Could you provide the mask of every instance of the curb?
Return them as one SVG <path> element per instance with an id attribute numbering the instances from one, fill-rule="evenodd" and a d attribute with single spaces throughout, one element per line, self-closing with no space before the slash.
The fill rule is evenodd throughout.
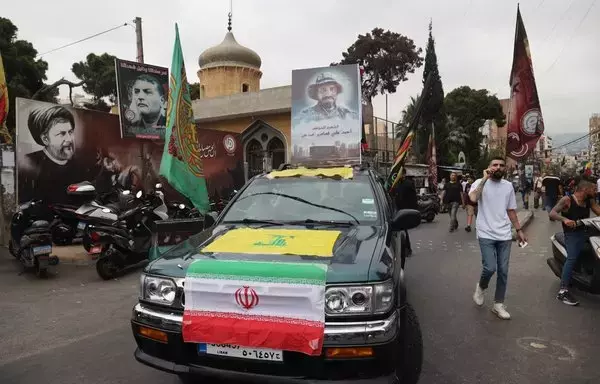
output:
<path id="1" fill-rule="evenodd" d="M 524 212 L 524 216 L 521 220 L 519 217 L 519 221 L 521 225 L 521 228 L 524 229 L 530 224 L 534 217 L 534 212 L 533 210 L 529 210 L 525 211 L 525 210 L 518 213 Z M 513 241 L 516 241 L 516 232 L 514 228 L 512 230 L 512 237 Z"/>

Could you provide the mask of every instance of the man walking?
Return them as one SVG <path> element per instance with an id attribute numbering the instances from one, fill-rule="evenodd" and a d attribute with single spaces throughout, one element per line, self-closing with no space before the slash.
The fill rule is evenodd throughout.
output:
<path id="1" fill-rule="evenodd" d="M 460 204 L 464 205 L 463 198 L 463 188 L 461 184 L 457 181 L 457 174 L 453 171 L 450 176 L 450 182 L 446 184 L 444 189 L 442 198 L 443 204 L 448 206 L 449 210 L 450 218 L 450 232 L 452 232 L 458 228 L 457 212 Z"/>
<path id="2" fill-rule="evenodd" d="M 563 229 L 567 254 L 567 259 L 563 267 L 561 279 L 561 286 L 557 295 L 557 299 L 568 305 L 575 306 L 579 303 L 568 291 L 571 280 L 572 271 L 581 253 L 582 249 L 588 241 L 590 234 L 585 226 L 576 227 L 576 221 L 590 217 L 590 210 L 600 217 L 600 206 L 595 202 L 596 187 L 593 182 L 585 178 L 578 178 L 574 193 L 570 196 L 565 196 L 560 199 L 557 204 L 550 212 L 550 218 L 557 221 L 561 221 Z"/>
<path id="3" fill-rule="evenodd" d="M 542 184 L 545 190 L 544 200 L 545 210 L 550 214 L 551 209 L 555 206 L 558 200 L 559 196 L 562 196 L 563 192 L 563 185 L 560 178 L 552 174 L 543 177 Z"/>
<path id="4" fill-rule="evenodd" d="M 466 224 L 465 231 L 471 232 L 471 227 L 473 223 L 474 216 L 476 215 L 477 209 L 477 203 L 471 201 L 468 195 L 471 187 L 474 182 L 473 177 L 469 176 L 467 183 L 465 187 L 464 195 L 465 195 L 464 199 L 466 206 L 467 220 Z"/>
<path id="5" fill-rule="evenodd" d="M 510 319 L 510 315 L 507 311 L 504 302 L 507 286 L 510 254 L 512 239 L 511 223 L 516 228 L 518 239 L 522 242 L 526 242 L 527 238 L 522 230 L 517 217 L 516 211 L 517 205 L 513 184 L 503 178 L 506 172 L 506 164 L 503 157 L 494 157 L 491 161 L 489 167 L 484 172 L 482 178 L 475 181 L 471 187 L 469 194 L 470 201 L 478 203 L 478 215 L 476 221 L 476 231 L 482 255 L 482 261 L 483 269 L 473 297 L 475 303 L 479 306 L 483 305 L 485 292 L 493 275 L 497 270 L 497 282 L 492 312 L 502 319 L 506 320 Z"/>

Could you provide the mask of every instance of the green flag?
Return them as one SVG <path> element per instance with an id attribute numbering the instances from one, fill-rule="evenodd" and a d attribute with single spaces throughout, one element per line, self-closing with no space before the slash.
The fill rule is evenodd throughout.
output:
<path id="1" fill-rule="evenodd" d="M 202 160 L 200 154 L 196 128 L 193 115 L 191 100 L 177 24 L 176 25 L 176 35 L 171 67 L 169 90 L 165 142 L 160 168 L 160 175 L 164 176 L 173 187 L 188 198 L 201 213 L 206 213 L 209 208 L 209 201 Z"/>

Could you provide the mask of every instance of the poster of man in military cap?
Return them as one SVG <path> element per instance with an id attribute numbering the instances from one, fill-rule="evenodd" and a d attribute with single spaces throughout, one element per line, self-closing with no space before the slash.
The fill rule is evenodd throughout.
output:
<path id="1" fill-rule="evenodd" d="M 166 122 L 166 114 L 169 82 L 168 69 L 146 64 L 115 59 L 118 101 L 122 138 L 160 139 L 164 139 Z"/>
<path id="2" fill-rule="evenodd" d="M 292 71 L 292 162 L 297 163 L 319 162 L 324 163 L 348 163 L 360 161 L 360 145 L 362 124 L 361 111 L 361 103 L 360 74 L 358 65 L 341 65 L 338 66 L 304 69 Z"/>

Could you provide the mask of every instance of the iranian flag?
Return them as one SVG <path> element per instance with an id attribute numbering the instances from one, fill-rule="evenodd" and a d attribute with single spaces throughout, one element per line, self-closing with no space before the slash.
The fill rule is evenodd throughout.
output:
<path id="1" fill-rule="evenodd" d="M 185 299 L 185 306 L 182 329 L 184 341 L 194 343 L 228 344 L 254 348 L 265 348 L 298 352 L 310 355 L 321 355 L 324 335 L 324 300 L 327 265 L 315 263 L 269 262 L 229 260 L 201 259 L 193 261 L 188 268 L 184 287 Z"/>

